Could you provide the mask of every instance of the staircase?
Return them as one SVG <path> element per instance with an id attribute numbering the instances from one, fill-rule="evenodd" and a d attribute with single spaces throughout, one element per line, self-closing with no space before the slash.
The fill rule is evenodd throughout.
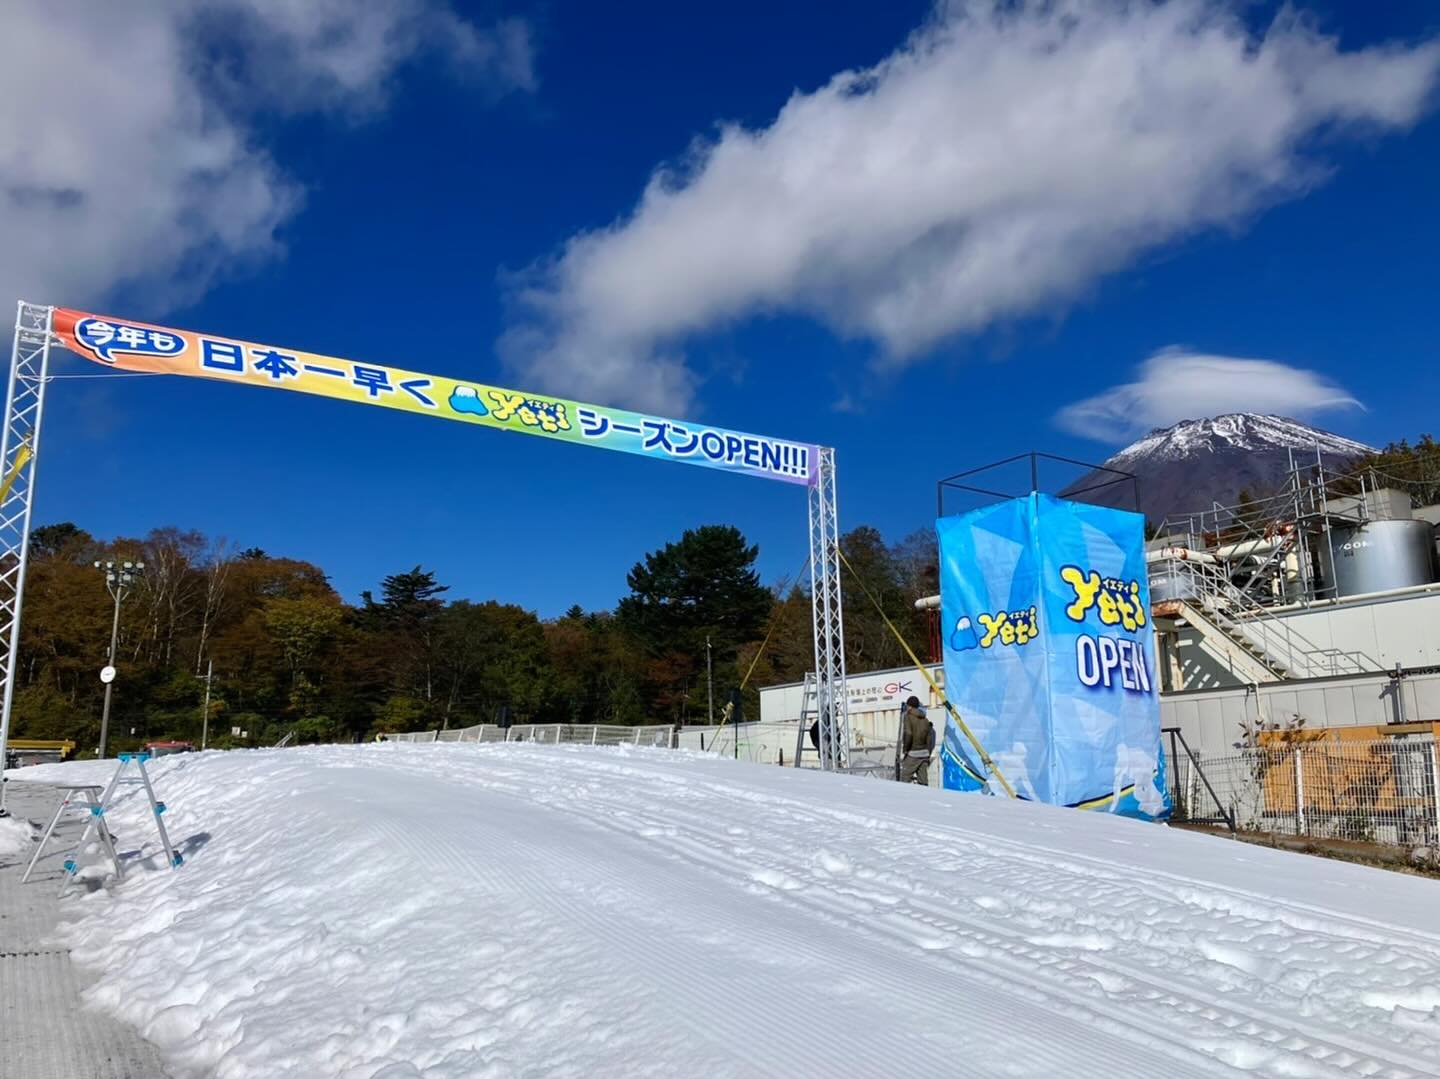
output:
<path id="1" fill-rule="evenodd" d="M 1286 562 L 1298 545 L 1298 534 L 1293 527 L 1282 532 L 1271 541 L 1273 545 L 1245 580 L 1238 587 L 1240 592 L 1253 598 L 1259 592 L 1278 585 L 1283 588 L 1286 576 Z"/>
<path id="2" fill-rule="evenodd" d="M 1378 669 L 1378 663 L 1361 653 L 1322 648 L 1232 582 L 1222 566 L 1210 562 L 1178 557 L 1152 564 L 1167 575 L 1172 593 L 1173 614 L 1197 630 L 1206 649 L 1246 683 L 1261 683 L 1359 673 Z M 1271 556 L 1283 562 L 1285 544 L 1277 546 Z"/>
<path id="3" fill-rule="evenodd" d="M 1287 669 L 1281 661 L 1269 655 L 1242 632 L 1227 625 L 1223 619 L 1197 602 L 1181 600 L 1175 613 L 1186 623 L 1198 631 L 1205 650 L 1240 679 L 1249 684 L 1266 683 L 1284 680 L 1288 675 Z"/>

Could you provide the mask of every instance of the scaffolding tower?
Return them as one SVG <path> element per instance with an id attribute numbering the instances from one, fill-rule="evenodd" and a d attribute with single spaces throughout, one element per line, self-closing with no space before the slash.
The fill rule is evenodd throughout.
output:
<path id="1" fill-rule="evenodd" d="M 36 469 L 52 338 L 53 308 L 20 301 L 18 308 L 7 389 L 4 425 L 0 437 L 0 567 L 0 648 L 4 649 L 0 714 L 0 769 L 6 760 L 17 668 Z M 5 815 L 5 784 L 0 783 L 0 816 Z"/>
<path id="2" fill-rule="evenodd" d="M 835 450 L 821 446 L 815 481 L 809 488 L 809 526 L 813 624 L 816 682 L 816 709 L 820 724 L 820 753 L 822 770 L 843 770 L 847 768 L 850 748 L 842 605 L 841 570 L 835 476 Z"/>

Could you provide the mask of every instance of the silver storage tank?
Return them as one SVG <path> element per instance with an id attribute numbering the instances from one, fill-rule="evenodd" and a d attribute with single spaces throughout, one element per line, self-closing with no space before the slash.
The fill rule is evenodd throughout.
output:
<path id="1" fill-rule="evenodd" d="M 1158 562 L 1149 567 L 1148 579 L 1151 603 L 1191 598 L 1187 580 L 1183 577 L 1167 562 Z"/>
<path id="2" fill-rule="evenodd" d="M 1428 584 L 1437 580 L 1433 528 L 1428 522 L 1416 520 L 1386 520 L 1333 530 L 1328 550 L 1322 536 L 1315 542 L 1324 577 L 1335 585 L 1335 590 L 1326 594 L 1342 597 Z M 1329 566 L 1332 548 L 1335 564 Z"/>

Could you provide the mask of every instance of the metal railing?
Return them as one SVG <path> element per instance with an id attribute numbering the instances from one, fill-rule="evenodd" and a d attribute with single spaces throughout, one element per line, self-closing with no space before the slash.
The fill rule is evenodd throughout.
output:
<path id="1" fill-rule="evenodd" d="M 514 725 L 507 727 L 484 724 L 463 728 L 385 734 L 385 740 L 406 743 L 461 742 L 483 743 L 494 742 L 524 742 L 550 744 L 639 745 L 671 748 L 674 738 L 674 727 L 670 725 L 638 726 L 547 724 Z"/>
<path id="2" fill-rule="evenodd" d="M 1268 537 L 1276 525 L 1299 525 L 1307 523 L 1323 528 L 1326 519 L 1333 523 L 1359 524 L 1372 519 L 1392 519 L 1384 504 L 1372 501 L 1370 494 L 1383 487 L 1391 486 L 1414 491 L 1415 482 L 1384 475 L 1366 467 L 1340 472 L 1325 464 L 1317 446 L 1315 459 L 1296 458 L 1293 453 L 1284 479 L 1271 494 L 1227 505 L 1214 501 L 1208 509 L 1170 514 L 1157 526 L 1160 535 L 1189 537 L 1196 549 L 1203 549 L 1205 536 L 1227 544 Z M 1412 498 L 1415 505 L 1425 504 Z"/>
<path id="3" fill-rule="evenodd" d="M 1361 652 L 1321 647 L 1294 627 L 1291 622 L 1255 600 L 1248 592 L 1234 585 L 1223 566 L 1196 559 L 1176 557 L 1157 560 L 1150 568 L 1165 580 L 1165 587 L 1173 598 L 1193 603 L 1220 629 L 1239 644 L 1249 644 L 1261 654 L 1257 657 L 1281 677 L 1304 678 L 1363 673 L 1380 669 L 1378 662 Z"/>
<path id="4" fill-rule="evenodd" d="M 1230 825 L 1239 830 L 1357 841 L 1407 848 L 1432 861 L 1440 860 L 1440 761 L 1434 739 L 1424 735 L 1372 741 L 1319 739 L 1276 742 L 1219 754 L 1172 754 L 1170 776 L 1175 820 Z"/>

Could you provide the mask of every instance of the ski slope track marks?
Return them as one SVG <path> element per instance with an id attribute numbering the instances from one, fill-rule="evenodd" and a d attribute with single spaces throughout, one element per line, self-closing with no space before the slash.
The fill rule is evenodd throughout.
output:
<path id="1" fill-rule="evenodd" d="M 139 1027 L 180 1076 L 338 1075 L 348 1079 L 519 1075 L 797 1075 L 1162 1076 L 1416 1077 L 1440 1075 L 1440 883 L 1111 817 L 659 750 L 558 746 L 433 744 L 327 747 L 171 756 L 151 765 L 174 837 L 192 846 L 181 871 L 166 870 L 139 800 L 127 793 L 112 814 L 134 868 L 122 884 L 70 898 L 63 944 L 99 977 L 89 1002 Z M 104 775 L 107 766 L 89 762 L 25 769 L 27 779 Z"/>

